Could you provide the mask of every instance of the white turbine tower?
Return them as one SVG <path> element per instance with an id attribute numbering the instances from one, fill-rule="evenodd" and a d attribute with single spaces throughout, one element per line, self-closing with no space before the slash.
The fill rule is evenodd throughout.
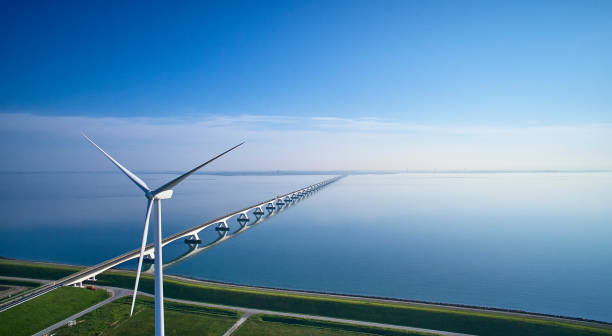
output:
<path id="1" fill-rule="evenodd" d="M 135 284 L 130 313 L 132 317 L 139 280 L 147 238 L 149 221 L 153 203 L 154 201 L 157 209 L 157 226 L 155 230 L 155 247 L 154 251 L 155 277 L 155 334 L 158 336 L 164 336 L 164 317 L 163 294 L 162 242 L 161 219 L 161 200 L 171 198 L 173 193 L 172 188 L 181 182 L 190 175 L 218 158 L 243 144 L 243 142 L 231 148 L 189 171 L 154 190 L 152 190 L 137 176 L 124 167 L 96 144 L 84 134 L 82 135 L 99 150 L 144 192 L 148 200 L 146 212 L 144 228 L 141 245 Z"/>

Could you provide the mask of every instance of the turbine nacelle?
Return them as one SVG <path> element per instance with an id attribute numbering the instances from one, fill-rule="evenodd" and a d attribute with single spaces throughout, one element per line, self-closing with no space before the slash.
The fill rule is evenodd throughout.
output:
<path id="1" fill-rule="evenodd" d="M 171 198 L 173 194 L 173 190 L 166 190 L 159 192 L 155 193 L 154 191 L 152 192 L 148 192 L 146 193 L 146 197 L 150 200 L 158 199 L 161 200 L 165 199 L 169 199 Z"/>

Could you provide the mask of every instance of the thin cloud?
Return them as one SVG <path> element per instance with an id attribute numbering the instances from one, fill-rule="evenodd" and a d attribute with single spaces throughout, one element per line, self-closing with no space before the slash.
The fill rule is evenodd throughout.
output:
<path id="1" fill-rule="evenodd" d="M 183 169 L 238 142 L 246 140 L 247 144 L 238 152 L 209 168 L 215 170 L 265 170 L 288 169 L 296 170 L 363 169 L 403 170 L 410 169 L 612 169 L 612 124 L 498 126 L 494 125 L 428 125 L 373 118 L 360 118 L 356 119 L 323 117 L 309 118 L 303 117 L 242 115 L 236 116 L 215 116 L 203 118 L 108 118 L 36 115 L 0 113 L 0 155 L 5 158 L 3 170 L 106 170 L 108 166 L 91 153 L 89 148 L 80 137 L 80 131 L 84 130 L 133 169 L 155 169 L 178 170 Z"/>

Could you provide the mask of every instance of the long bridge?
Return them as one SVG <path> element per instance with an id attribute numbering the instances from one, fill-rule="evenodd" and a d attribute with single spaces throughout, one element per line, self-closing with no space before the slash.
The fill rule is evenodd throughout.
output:
<path id="1" fill-rule="evenodd" d="M 164 246 L 177 240 L 184 238 L 186 243 L 190 244 L 191 248 L 189 252 L 165 265 L 166 267 L 190 256 L 212 247 L 245 231 L 249 228 L 278 213 L 291 204 L 296 202 L 343 177 L 338 176 L 273 198 L 227 214 L 164 238 L 161 245 Z M 92 280 L 98 275 L 109 269 L 132 259 L 138 258 L 141 249 L 135 249 L 121 255 L 84 269 L 68 276 L 41 286 L 0 306 L 0 312 L 4 311 L 15 306 L 63 286 L 76 285 L 82 286 L 83 281 Z M 197 248 L 201 241 L 198 234 L 203 230 L 216 224 L 215 228 L 219 233 L 220 237 L 208 245 Z M 237 220 L 241 227 L 238 231 L 228 235 L 229 229 L 228 220 L 237 215 Z M 154 244 L 150 244 L 146 246 L 144 254 L 153 258 Z M 257 219 L 250 225 L 248 224 L 250 220 L 249 213 Z"/>
<path id="2" fill-rule="evenodd" d="M 198 236 L 195 237 L 191 236 L 190 239 L 185 239 L 185 241 L 188 245 L 188 249 L 189 250 L 162 264 L 164 269 L 194 256 L 202 252 L 233 238 L 260 224 L 264 221 L 277 215 L 285 211 L 292 206 L 306 199 L 312 195 L 314 191 L 312 192 L 306 193 L 288 203 L 283 201 L 284 205 L 277 206 L 273 209 L 267 209 L 267 213 L 263 215 L 255 215 L 256 218 L 254 222 L 249 222 L 248 225 L 239 221 L 240 226 L 236 231 L 232 232 L 225 227 L 223 223 L 219 223 L 215 229 L 218 233 L 218 237 L 211 242 L 202 245 Z M 153 262 L 148 261 L 149 267 L 142 272 L 152 274 L 154 270 Z"/>

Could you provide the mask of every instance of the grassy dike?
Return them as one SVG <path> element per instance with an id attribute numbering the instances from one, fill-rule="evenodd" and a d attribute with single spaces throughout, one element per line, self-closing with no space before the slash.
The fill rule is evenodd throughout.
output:
<path id="1" fill-rule="evenodd" d="M 407 303 L 385 303 L 368 301 L 367 299 L 324 297 L 313 295 L 264 291 L 255 289 L 230 287 L 220 284 L 198 283 L 167 279 L 164 283 L 164 293 L 166 297 L 234 306 L 254 308 L 277 311 L 299 313 L 392 324 L 438 330 L 450 331 L 480 335 L 512 336 L 519 335 L 586 335 L 612 335 L 612 328 L 594 326 L 567 320 L 562 321 L 546 318 L 527 316 L 520 316 L 496 312 L 460 310 L 449 307 L 424 306 Z M 49 279 L 56 279 L 78 270 L 78 267 L 34 263 L 6 260 L 0 260 L 0 275 Z M 133 288 L 134 276 L 133 272 L 111 271 L 99 275 L 97 284 L 126 288 Z M 140 289 L 145 292 L 153 293 L 154 284 L 152 276 L 144 275 L 141 280 Z"/>
<path id="2" fill-rule="evenodd" d="M 27 281 L 8 279 L 0 279 L 0 285 L 8 285 L 24 287 L 28 288 L 32 288 L 37 287 L 41 285 L 41 283 L 31 281 Z"/>

